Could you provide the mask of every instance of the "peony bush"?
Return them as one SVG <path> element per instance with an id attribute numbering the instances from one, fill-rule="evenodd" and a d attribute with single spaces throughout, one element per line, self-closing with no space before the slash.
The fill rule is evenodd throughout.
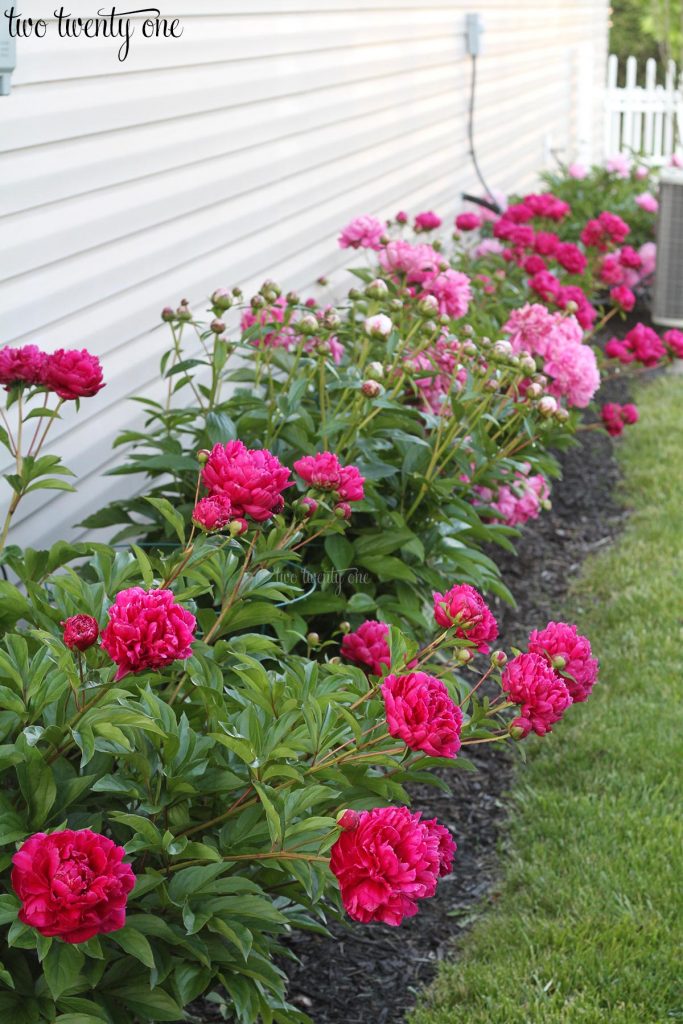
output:
<path id="1" fill-rule="evenodd" d="M 497 648 L 498 626 L 490 595 L 512 599 L 500 580 L 493 552 L 543 512 L 557 468 L 554 451 L 569 445 L 604 378 L 681 357 L 681 341 L 637 324 L 617 345 L 595 346 L 595 331 L 626 308 L 603 279 L 606 259 L 632 270 L 628 221 L 604 209 L 563 234 L 574 213 L 564 197 L 543 192 L 521 198 L 490 219 L 462 210 L 448 244 L 439 214 L 399 215 L 389 224 L 362 216 L 342 231 L 339 244 L 365 260 L 346 299 L 334 305 L 303 299 L 268 282 L 246 303 L 238 289 L 213 292 L 207 323 L 195 318 L 187 302 L 164 312 L 173 343 L 161 364 L 169 391 L 163 404 L 143 398 L 146 429 L 122 434 L 120 474 L 144 473 L 147 493 L 103 508 L 87 525 L 116 530 L 115 543 L 56 543 L 48 551 L 13 545 L 10 523 L 23 497 L 38 487 L 72 487 L 59 457 L 43 454 L 46 439 L 64 401 L 95 401 L 105 381 L 98 361 L 85 350 L 46 354 L 33 347 L 0 349 L 0 381 L 6 393 L 1 440 L 15 465 L 0 549 L 0 756 L 4 783 L 0 801 L 0 1010 L 28 1024 L 116 1024 L 192 1020 L 195 1001 L 208 998 L 227 1021 L 301 1023 L 309 1018 L 288 1002 L 281 960 L 294 929 L 322 931 L 333 916 L 396 927 L 416 913 L 458 863 L 456 834 L 410 805 L 410 783 L 446 784 L 433 768 L 468 769 L 467 747 L 543 737 L 588 699 L 599 674 L 589 641 L 571 623 L 539 623 L 522 650 Z M 600 420 L 613 436 L 638 419 L 635 407 L 610 403 Z"/>

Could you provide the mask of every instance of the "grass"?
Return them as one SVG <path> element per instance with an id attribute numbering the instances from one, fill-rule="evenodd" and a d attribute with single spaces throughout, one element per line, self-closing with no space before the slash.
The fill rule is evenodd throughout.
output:
<path id="1" fill-rule="evenodd" d="M 632 511 L 626 530 L 613 547 L 587 564 L 566 611 L 590 637 L 601 662 L 601 678 L 588 703 L 576 707 L 550 737 L 537 742 L 514 791 L 502 892 L 495 908 L 485 914 L 465 942 L 459 962 L 442 964 L 437 979 L 409 1019 L 410 1024 L 663 1024 L 683 1020 L 681 985 L 683 952 L 683 594 L 683 376 L 665 378 L 639 391 L 641 422 L 619 442 L 626 502 Z"/>

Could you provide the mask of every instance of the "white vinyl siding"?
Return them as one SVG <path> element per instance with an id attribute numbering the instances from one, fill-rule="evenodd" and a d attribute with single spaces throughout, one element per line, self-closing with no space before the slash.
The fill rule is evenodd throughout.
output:
<path id="1" fill-rule="evenodd" d="M 108 385 L 96 398 L 84 401 L 78 418 L 69 409 L 51 443 L 78 474 L 79 496 L 39 492 L 27 499 L 12 537 L 21 543 L 41 544 L 68 533 L 72 524 L 131 482 L 101 475 L 119 457 L 110 447 L 119 430 L 142 421 L 131 394 L 159 395 L 158 361 L 169 340 L 158 311 L 186 296 L 197 310 L 214 287 L 240 284 L 248 294 L 266 275 L 304 291 L 345 262 L 335 243 L 339 228 L 358 212 L 385 216 L 432 207 L 448 218 L 459 209 L 462 190 L 478 190 L 466 138 L 470 67 L 464 44 L 464 13 L 478 10 L 484 21 L 483 52 L 479 59 L 475 137 L 479 161 L 490 186 L 506 191 L 531 187 L 553 149 L 562 158 L 600 156 L 607 31 L 607 0 L 481 0 L 476 4 L 457 0 L 195 0 L 184 8 L 176 1 L 163 5 L 163 17 L 182 19 L 183 38 L 152 41 L 134 35 L 128 60 L 117 62 L 118 40 L 59 40 L 52 23 L 45 39 L 20 40 L 12 96 L 0 99 L 0 344 L 36 343 L 46 348 L 87 347 L 102 359 Z M 30 15 L 49 18 L 53 3 L 33 2 Z M 72 4 L 71 14 L 93 15 L 90 2 Z"/>

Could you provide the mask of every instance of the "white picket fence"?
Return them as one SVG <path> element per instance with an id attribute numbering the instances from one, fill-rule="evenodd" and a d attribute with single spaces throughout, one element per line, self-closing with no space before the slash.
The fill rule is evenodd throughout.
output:
<path id="1" fill-rule="evenodd" d="M 658 64 L 652 57 L 646 61 L 644 76 L 639 76 L 637 59 L 630 55 L 626 61 L 625 85 L 618 85 L 619 71 L 619 57 L 610 54 L 608 62 L 608 77 L 606 95 L 606 127 L 605 152 L 608 157 L 620 153 L 636 153 L 653 165 L 665 165 L 676 150 L 680 152 L 683 133 L 683 96 L 681 90 L 681 75 L 674 61 L 670 61 L 665 71 L 663 82 L 658 82 Z"/>

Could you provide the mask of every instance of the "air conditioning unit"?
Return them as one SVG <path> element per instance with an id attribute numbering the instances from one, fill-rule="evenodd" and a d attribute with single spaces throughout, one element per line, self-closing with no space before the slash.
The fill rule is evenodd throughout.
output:
<path id="1" fill-rule="evenodd" d="M 683 328 L 683 169 L 668 168 L 662 170 L 660 178 L 658 215 L 656 236 L 657 248 L 656 266 L 653 293 L 652 319 L 658 325 Z"/>

